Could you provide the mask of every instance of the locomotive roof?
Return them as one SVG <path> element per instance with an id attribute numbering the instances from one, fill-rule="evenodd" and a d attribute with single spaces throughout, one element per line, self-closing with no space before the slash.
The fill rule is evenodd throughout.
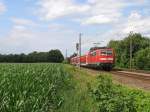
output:
<path id="1" fill-rule="evenodd" d="M 89 51 L 92 51 L 100 49 L 111 49 L 107 47 L 93 47 L 89 49 L 91 50 Z"/>

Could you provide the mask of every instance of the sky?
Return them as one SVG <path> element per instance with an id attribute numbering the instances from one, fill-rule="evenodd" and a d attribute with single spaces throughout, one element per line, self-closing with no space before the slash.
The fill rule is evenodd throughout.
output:
<path id="1" fill-rule="evenodd" d="M 51 49 L 60 49 L 64 55 L 67 48 L 68 52 L 68 56 L 76 51 L 76 47 L 75 46 L 78 41 L 79 33 L 82 33 L 82 53 L 85 53 L 90 47 L 94 46 L 93 43 L 100 43 L 100 46 L 106 46 L 110 40 L 118 40 L 122 39 L 126 36 L 132 31 L 135 33 L 140 33 L 145 36 L 150 36 L 150 0 L 0 0 L 0 54 L 19 53 L 28 53 L 34 51 L 48 51 Z"/>

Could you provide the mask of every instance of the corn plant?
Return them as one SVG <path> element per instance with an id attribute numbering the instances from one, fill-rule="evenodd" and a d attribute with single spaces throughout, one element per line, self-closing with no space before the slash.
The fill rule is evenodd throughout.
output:
<path id="1" fill-rule="evenodd" d="M 62 89 L 70 86 L 70 74 L 69 74 L 64 70 L 62 65 L 54 64 L 0 64 L 0 112 L 49 112 L 54 110 L 60 107 L 64 100 L 63 96 L 61 93 Z"/>

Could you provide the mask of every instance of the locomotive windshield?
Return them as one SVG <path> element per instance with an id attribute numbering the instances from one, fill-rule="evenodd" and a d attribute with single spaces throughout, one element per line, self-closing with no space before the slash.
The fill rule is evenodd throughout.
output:
<path id="1" fill-rule="evenodd" d="M 101 53 L 101 55 L 104 55 L 107 56 L 105 55 L 110 56 L 113 54 L 112 50 L 102 50 Z"/>
<path id="2" fill-rule="evenodd" d="M 112 50 L 107 50 L 107 55 L 112 55 Z"/>

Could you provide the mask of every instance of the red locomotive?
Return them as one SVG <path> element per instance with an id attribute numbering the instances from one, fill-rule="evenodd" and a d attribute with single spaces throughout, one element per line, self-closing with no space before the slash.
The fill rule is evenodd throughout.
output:
<path id="1" fill-rule="evenodd" d="M 76 65 L 80 64 L 79 63 L 80 60 L 81 66 L 96 68 L 107 70 L 108 70 L 108 71 L 112 69 L 115 62 L 115 53 L 113 49 L 111 48 L 101 47 L 97 47 L 95 48 L 91 48 L 88 53 L 84 55 L 79 58 L 79 56 L 75 56 L 71 58 L 70 62 L 72 63 L 70 64 Z"/>

